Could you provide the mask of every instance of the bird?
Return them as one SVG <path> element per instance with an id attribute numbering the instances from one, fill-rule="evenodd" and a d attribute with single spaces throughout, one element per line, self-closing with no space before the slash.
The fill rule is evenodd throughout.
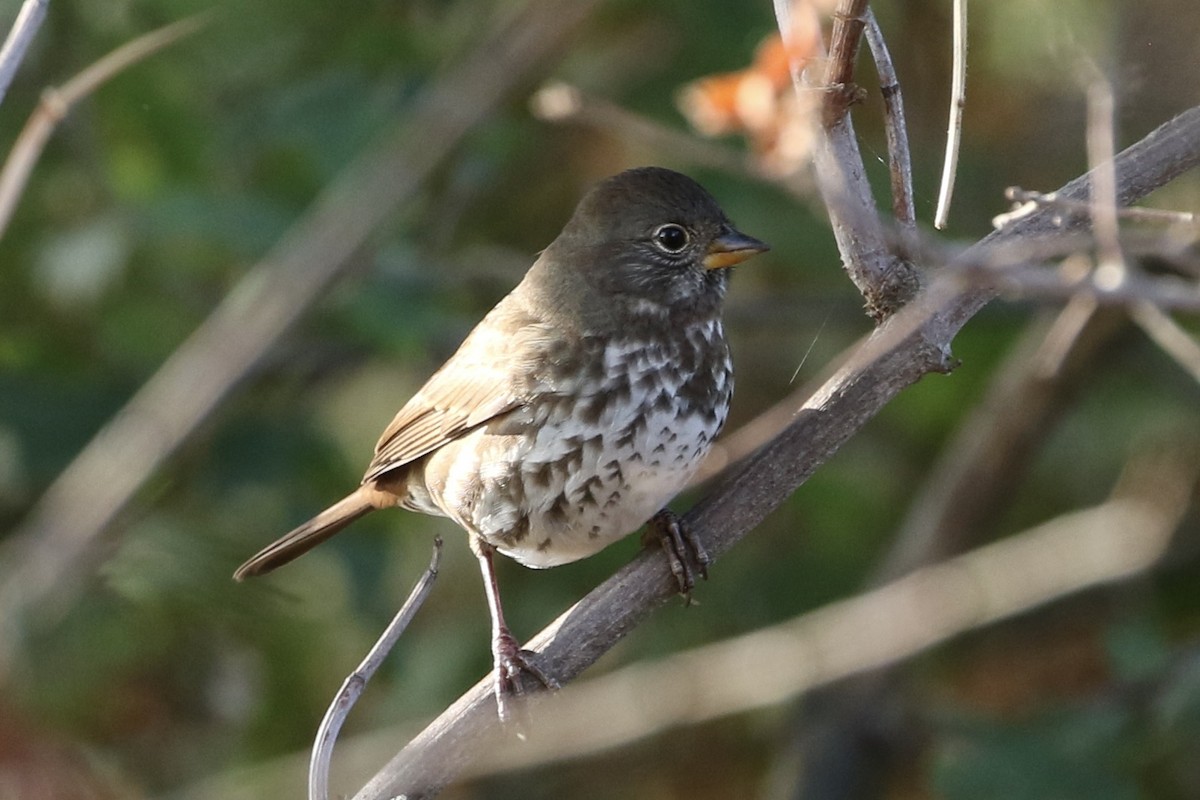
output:
<path id="1" fill-rule="evenodd" d="M 235 580 L 264 574 L 296 558 L 373 510 L 395 507 L 448 518 L 464 529 L 480 566 L 491 616 L 494 691 L 502 720 L 524 672 L 552 688 L 556 685 L 518 644 L 504 618 L 494 566 L 495 552 L 532 568 L 548 568 L 585 558 L 648 524 L 660 538 L 685 596 L 695 581 L 689 555 L 704 575 L 708 555 L 665 505 L 687 485 L 727 420 L 733 389 L 733 367 L 721 315 L 731 267 L 770 248 L 735 228 L 712 195 L 690 177 L 662 167 L 639 167 L 603 179 L 585 193 L 560 234 L 539 255 L 517 286 L 488 312 L 441 368 L 403 405 L 382 434 L 359 486 L 339 501 L 260 551 L 235 570 Z"/>

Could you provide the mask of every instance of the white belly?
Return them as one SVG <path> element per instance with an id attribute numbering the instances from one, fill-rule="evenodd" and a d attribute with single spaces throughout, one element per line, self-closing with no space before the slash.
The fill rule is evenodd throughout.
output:
<path id="1" fill-rule="evenodd" d="M 447 467 L 445 484 L 431 488 L 431 496 L 443 512 L 514 560 L 533 568 L 551 567 L 587 557 L 639 528 L 687 485 L 725 421 L 732 392 L 732 376 L 724 357 L 717 368 L 669 348 L 652 349 L 612 343 L 605 348 L 606 371 L 620 370 L 625 379 L 617 393 L 597 383 L 582 383 L 569 395 L 539 399 L 518 433 L 482 427 L 442 449 L 431 458 Z M 689 344 L 702 346 L 721 334 L 718 322 L 695 332 Z M 701 369 L 690 371 L 678 368 L 680 363 L 700 364 Z M 708 398 L 703 407 L 696 407 L 698 395 Z"/>

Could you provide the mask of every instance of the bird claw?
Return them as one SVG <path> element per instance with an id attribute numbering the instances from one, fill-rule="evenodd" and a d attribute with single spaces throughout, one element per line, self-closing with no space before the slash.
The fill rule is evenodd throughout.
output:
<path id="1" fill-rule="evenodd" d="M 691 593 L 697 583 L 696 576 L 706 580 L 711 559 L 701 542 L 681 519 L 670 510 L 665 508 L 653 516 L 648 523 L 648 533 L 657 540 L 665 553 L 672 573 L 687 604 L 692 602 Z"/>
<path id="2" fill-rule="evenodd" d="M 560 689 L 560 684 L 536 663 L 537 654 L 521 648 L 513 636 L 505 629 L 493 641 L 494 665 L 494 688 L 499 718 L 505 724 L 513 719 L 513 698 L 522 698 L 530 689 L 533 680 L 546 689 L 555 690 Z"/>

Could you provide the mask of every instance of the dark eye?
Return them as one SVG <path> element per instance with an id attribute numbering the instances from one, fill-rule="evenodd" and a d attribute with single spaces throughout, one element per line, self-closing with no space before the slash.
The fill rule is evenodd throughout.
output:
<path id="1" fill-rule="evenodd" d="M 670 223 L 661 226 L 654 231 L 653 238 L 656 244 L 663 250 L 669 253 L 676 254 L 680 252 L 688 245 L 690 238 L 687 230 L 677 224 Z"/>

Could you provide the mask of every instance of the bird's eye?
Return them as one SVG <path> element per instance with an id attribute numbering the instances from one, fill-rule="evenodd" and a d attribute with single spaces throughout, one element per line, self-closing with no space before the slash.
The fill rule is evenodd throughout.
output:
<path id="1" fill-rule="evenodd" d="M 690 237 L 686 229 L 677 224 L 671 223 L 662 225 L 654 231 L 653 238 L 658 247 L 668 253 L 676 254 L 682 251 L 689 243 Z"/>

